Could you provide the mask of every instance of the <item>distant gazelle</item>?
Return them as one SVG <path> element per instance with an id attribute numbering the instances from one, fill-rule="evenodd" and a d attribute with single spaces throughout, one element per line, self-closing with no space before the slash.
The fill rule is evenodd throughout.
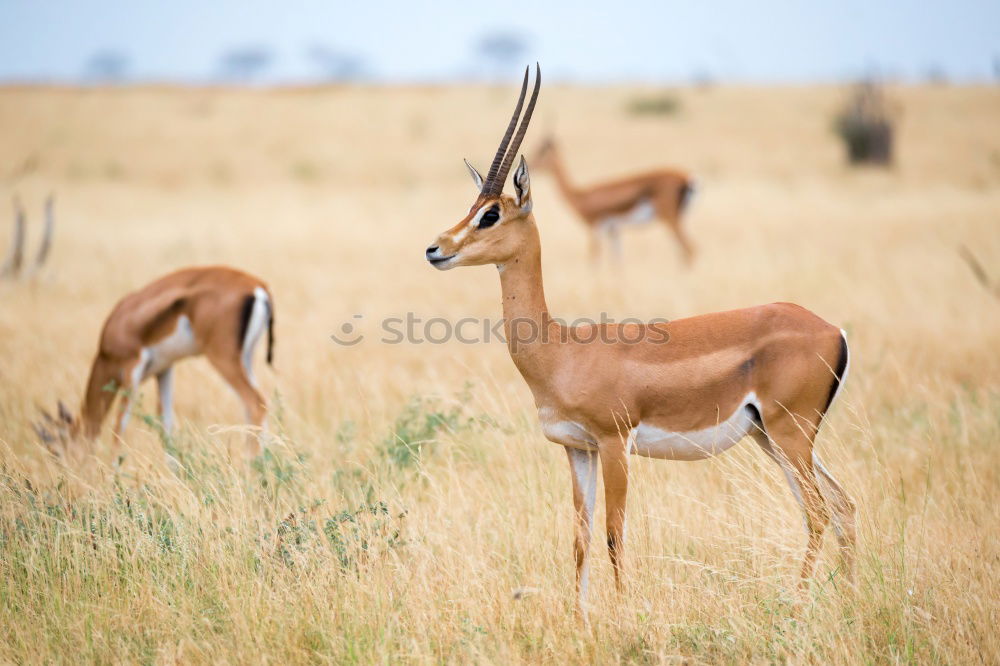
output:
<path id="1" fill-rule="evenodd" d="M 266 284 L 258 278 L 230 267 L 213 266 L 184 269 L 171 273 L 124 297 L 113 309 L 104 325 L 78 417 L 72 415 L 60 401 L 58 419 L 46 415 L 46 424 L 36 424 L 36 432 L 51 449 L 59 441 L 64 449 L 79 437 L 90 441 L 99 435 L 104 420 L 119 392 L 123 395 L 114 427 L 116 444 L 128 422 L 131 405 L 141 383 L 150 376 L 157 378 L 160 415 L 164 428 L 169 431 L 173 426 L 173 364 L 184 358 L 203 355 L 235 392 L 244 405 L 248 421 L 254 426 L 263 427 L 266 415 L 266 403 L 256 386 L 252 366 L 253 351 L 266 330 L 268 338 L 266 357 L 268 363 L 272 362 L 274 313 L 273 300 Z M 250 437 L 247 444 L 251 454 L 259 452 L 259 438 Z"/>
<path id="2" fill-rule="evenodd" d="M 587 588 L 588 558 L 599 458 L 605 486 L 607 544 L 620 590 L 630 454 L 673 460 L 700 460 L 721 453 L 749 434 L 781 466 L 806 518 L 808 541 L 801 573 L 803 585 L 812 572 L 831 508 L 847 570 L 851 570 L 855 540 L 854 504 L 822 464 L 812 447 L 820 424 L 847 373 L 848 351 L 844 332 L 797 305 L 779 303 L 655 324 L 609 324 L 567 327 L 550 318 L 543 291 L 539 235 L 533 215 L 528 169 L 523 156 L 513 176 L 514 196 L 503 195 L 503 185 L 529 123 L 540 86 L 537 70 L 534 90 L 512 144 L 511 137 L 522 107 L 528 80 L 527 71 L 517 106 L 486 179 L 471 169 L 479 194 L 467 214 L 426 249 L 426 259 L 439 270 L 471 265 L 495 264 L 499 272 L 508 349 L 513 361 L 532 392 L 545 438 L 565 447 L 572 473 L 575 510 L 575 547 L 578 601 L 582 610 Z"/>
<path id="3" fill-rule="evenodd" d="M 0 267 L 0 278 L 16 279 L 25 272 L 26 215 L 20 201 L 15 199 L 13 203 L 14 209 L 14 224 L 11 243 L 4 260 Z M 42 235 L 37 253 L 31 265 L 26 269 L 29 275 L 38 271 L 45 263 L 51 249 L 55 221 L 54 212 L 54 198 L 50 194 L 45 203 L 45 211 Z"/>
<path id="4" fill-rule="evenodd" d="M 694 256 L 694 247 L 682 225 L 682 216 L 695 190 L 693 179 L 686 172 L 670 169 L 659 169 L 609 181 L 583 186 L 576 186 L 570 181 L 558 146 L 552 138 L 546 138 L 532 161 L 534 167 L 551 170 L 562 195 L 588 228 L 591 238 L 591 255 L 596 261 L 605 235 L 608 239 L 615 258 L 620 259 L 620 229 L 625 226 L 648 223 L 659 219 L 673 234 L 679 244 L 684 262 L 690 264 Z"/>

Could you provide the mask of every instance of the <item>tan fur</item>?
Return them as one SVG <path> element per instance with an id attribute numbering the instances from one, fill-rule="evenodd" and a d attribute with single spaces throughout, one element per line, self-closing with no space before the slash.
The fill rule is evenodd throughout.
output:
<path id="1" fill-rule="evenodd" d="M 535 170 L 546 169 L 553 173 L 561 193 L 590 231 L 592 258 L 596 259 L 600 254 L 601 234 L 606 231 L 613 243 L 617 243 L 617 235 L 623 222 L 615 222 L 645 202 L 651 206 L 654 217 L 664 223 L 674 236 L 680 247 L 684 261 L 689 264 L 694 259 L 694 246 L 682 225 L 683 192 L 694 183 L 686 172 L 670 169 L 660 169 L 586 186 L 575 186 L 569 179 L 559 147 L 552 139 L 546 139 L 531 162 Z"/>
<path id="2" fill-rule="evenodd" d="M 641 424 L 676 433 L 706 429 L 723 422 L 750 393 L 756 397 L 764 430 L 755 433 L 763 449 L 791 473 L 800 488 L 810 536 L 801 574 L 804 581 L 811 573 L 829 513 L 819 486 L 827 487 L 842 536 L 841 545 L 849 560 L 854 544 L 853 503 L 831 477 L 814 473 L 812 446 L 835 379 L 831 369 L 839 366 L 842 342 L 842 331 L 797 305 L 779 303 L 649 325 L 604 325 L 570 329 L 552 320 L 545 301 L 542 279 L 540 244 L 528 188 L 517 201 L 509 196 L 479 196 L 468 216 L 438 237 L 427 256 L 441 270 L 467 265 L 496 264 L 499 269 L 505 327 L 511 357 L 532 392 L 537 408 L 551 421 L 572 424 L 571 428 L 551 428 L 546 437 L 571 449 L 590 449 L 598 452 L 604 477 L 608 544 L 617 582 L 621 587 L 630 433 Z M 582 573 L 586 566 L 590 532 L 583 487 L 574 475 L 575 547 L 579 602 L 583 604 Z M 479 210 L 495 204 L 501 208 L 501 219 L 493 227 L 480 229 L 469 226 Z M 522 164 L 520 175 L 524 184 L 528 183 L 526 166 Z"/>

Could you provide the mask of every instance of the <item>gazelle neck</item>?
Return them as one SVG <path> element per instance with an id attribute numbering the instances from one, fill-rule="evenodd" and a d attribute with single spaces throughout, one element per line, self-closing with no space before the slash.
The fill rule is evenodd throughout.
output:
<path id="1" fill-rule="evenodd" d="M 552 335 L 543 335 L 543 331 L 554 325 L 546 304 L 542 277 L 540 240 L 533 219 L 528 219 L 531 228 L 526 241 L 517 255 L 498 267 L 500 275 L 505 334 L 511 356 L 523 376 L 534 375 L 532 362 L 538 359 L 544 341 L 552 339 Z"/>
<path id="2" fill-rule="evenodd" d="M 553 148 L 551 158 L 551 170 L 561 192 L 566 198 L 572 201 L 576 191 L 569 179 L 568 175 L 565 170 L 561 156 L 557 149 Z"/>
<path id="3" fill-rule="evenodd" d="M 81 403 L 79 427 L 83 436 L 87 438 L 93 439 L 99 436 L 102 424 L 116 396 L 115 383 L 121 383 L 121 378 L 116 371 L 115 366 L 99 353 L 92 366 L 85 394 Z"/>

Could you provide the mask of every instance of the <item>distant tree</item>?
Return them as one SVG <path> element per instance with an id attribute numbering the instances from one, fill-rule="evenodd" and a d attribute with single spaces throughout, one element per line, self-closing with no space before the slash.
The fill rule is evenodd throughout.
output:
<path id="1" fill-rule="evenodd" d="M 273 61 L 272 53 L 265 46 L 245 46 L 230 50 L 222 54 L 219 61 L 219 69 L 221 78 L 226 81 L 244 83 L 254 81 Z"/>
<path id="2" fill-rule="evenodd" d="M 936 64 L 932 64 L 925 68 L 923 75 L 923 78 L 926 83 L 936 85 L 944 85 L 948 83 L 948 76 L 944 68 Z"/>
<path id="3" fill-rule="evenodd" d="M 85 62 L 84 75 L 87 80 L 98 82 L 118 82 L 124 79 L 127 73 L 130 62 L 128 56 L 121 52 L 113 50 L 102 50 L 95 53 Z"/>
<path id="4" fill-rule="evenodd" d="M 693 74 L 691 80 L 692 85 L 697 88 L 706 90 L 713 88 L 716 84 L 716 78 L 708 68 L 699 68 Z"/>
<path id="5" fill-rule="evenodd" d="M 323 78 L 330 81 L 340 81 L 353 80 L 362 77 L 365 69 L 363 59 L 359 56 L 350 53 L 339 51 L 324 45 L 315 44 L 309 47 L 306 52 L 307 57 L 321 70 Z"/>
<path id="6" fill-rule="evenodd" d="M 478 43 L 477 49 L 481 57 L 485 60 L 487 68 L 492 76 L 503 78 L 509 75 L 513 69 L 523 64 L 522 61 L 527 50 L 527 42 L 522 35 L 513 31 L 496 31 L 482 36 Z"/>

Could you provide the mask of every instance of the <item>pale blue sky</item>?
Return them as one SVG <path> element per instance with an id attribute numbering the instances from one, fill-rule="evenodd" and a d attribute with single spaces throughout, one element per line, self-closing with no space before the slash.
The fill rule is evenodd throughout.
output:
<path id="1" fill-rule="evenodd" d="M 589 2 L 577 1 L 475 3 L 468 0 L 441 0 L 424 3 L 377 0 L 264 2 L 253 0 L 0 0 L 0 81 L 76 81 L 94 52 L 110 49 L 129 56 L 128 78 L 206 82 L 218 74 L 220 53 L 250 44 L 267 46 L 275 57 L 260 79 L 269 82 L 310 81 L 321 75 L 306 50 L 317 43 L 361 57 L 373 79 L 388 81 L 435 81 L 480 75 L 484 71 L 476 46 L 481 35 L 500 28 L 523 34 L 529 46 L 522 60 L 540 60 L 549 81 L 687 81 L 700 72 L 722 80 L 777 82 L 848 79 L 871 73 L 917 80 L 933 69 L 955 80 L 991 80 L 995 61 L 1000 58 L 1000 4 L 997 0 L 907 1 L 848 0 L 839 2 L 766 0 Z"/>

